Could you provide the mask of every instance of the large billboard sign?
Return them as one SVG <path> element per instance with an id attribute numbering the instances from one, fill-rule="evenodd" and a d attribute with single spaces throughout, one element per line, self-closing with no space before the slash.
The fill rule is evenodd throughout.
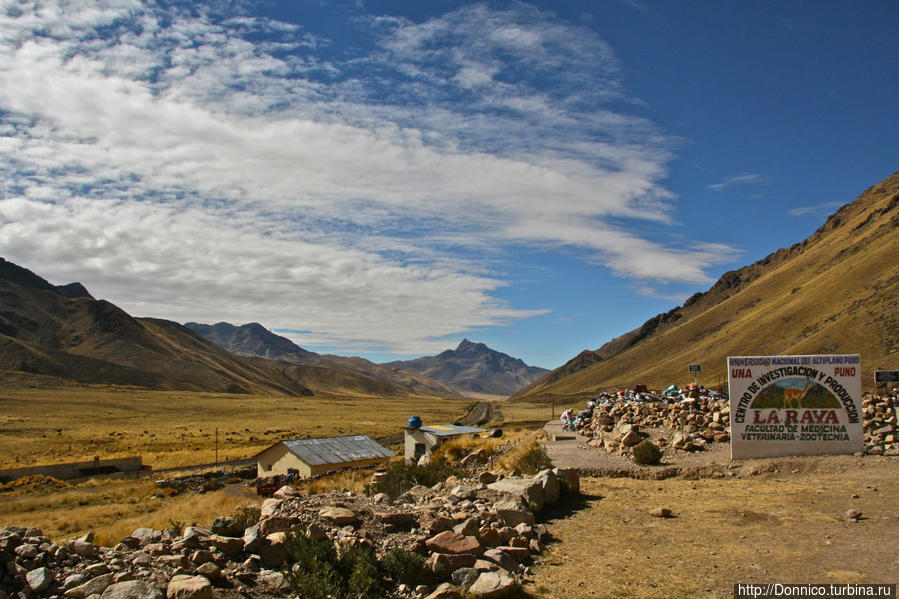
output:
<path id="1" fill-rule="evenodd" d="M 815 455 L 860 452 L 864 448 L 860 361 L 859 355 L 805 355 L 801 356 L 757 356 L 728 358 L 728 372 L 731 430 L 731 458 L 736 459 L 798 455 Z"/>

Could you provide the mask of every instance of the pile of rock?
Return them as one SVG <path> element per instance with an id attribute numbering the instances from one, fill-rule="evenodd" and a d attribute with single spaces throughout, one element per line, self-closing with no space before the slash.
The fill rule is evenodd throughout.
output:
<path id="1" fill-rule="evenodd" d="M 891 396 L 884 397 L 873 395 L 866 395 L 862 402 L 863 410 L 863 425 L 865 433 L 866 447 L 866 453 L 873 455 L 899 455 L 899 433 L 897 433 L 897 415 L 899 415 L 895 401 Z"/>
<path id="2" fill-rule="evenodd" d="M 673 432 L 670 439 L 666 436 L 659 436 L 655 441 L 661 446 L 669 446 L 675 449 L 689 451 L 701 450 L 709 443 L 729 442 L 729 406 L 727 400 L 701 401 L 688 399 L 675 404 L 660 402 L 622 402 L 597 406 L 594 410 L 589 425 L 581 430 L 580 435 L 592 437 L 588 445 L 604 449 L 611 453 L 628 454 L 631 448 L 647 437 L 646 428 L 666 429 Z"/>
<path id="3" fill-rule="evenodd" d="M 359 545 L 370 546 L 379 556 L 396 547 L 426 554 L 427 564 L 435 574 L 435 582 L 446 581 L 436 589 L 398 587 L 392 597 L 460 597 L 464 591 L 476 597 L 505 597 L 529 572 L 527 565 L 532 556 L 543 551 L 550 535 L 545 526 L 536 522 L 535 513 L 558 501 L 564 489 L 579 493 L 579 480 L 575 471 L 546 470 L 533 477 L 500 479 L 492 472 L 482 472 L 477 479 L 449 479 L 431 488 L 417 486 L 395 500 L 383 494 L 372 497 L 345 492 L 300 496 L 287 487 L 261 505 L 259 519 L 248 526 L 231 518 L 217 518 L 210 530 L 189 526 L 180 531 L 139 528 L 113 548 L 96 547 L 90 534 L 57 546 L 35 528 L 7 527 L 0 530 L 0 599 L 115 599 L 123 597 L 206 599 L 217 597 L 260 597 L 283 596 L 290 592 L 286 575 L 292 567 L 285 543 L 288 531 L 297 531 L 316 539 L 328 539 L 341 549 Z"/>
<path id="4" fill-rule="evenodd" d="M 604 449 L 610 453 L 629 454 L 632 447 L 648 437 L 646 429 L 660 429 L 674 433 L 658 435 L 652 440 L 662 447 L 667 446 L 675 450 L 694 451 L 702 450 L 710 443 L 722 443 L 729 442 L 730 411 L 728 401 L 723 399 L 711 401 L 688 399 L 674 404 L 660 401 L 623 401 L 595 406 L 590 418 L 579 431 L 579 435 L 591 437 L 588 445 Z M 865 435 L 866 453 L 874 455 L 899 455 L 899 433 L 897 429 L 897 411 L 896 402 L 893 398 L 867 394 L 863 398 L 863 427 Z"/>

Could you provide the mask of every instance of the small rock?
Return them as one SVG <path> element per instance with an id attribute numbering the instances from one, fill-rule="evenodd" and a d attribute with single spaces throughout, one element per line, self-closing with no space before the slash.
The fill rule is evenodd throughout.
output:
<path id="1" fill-rule="evenodd" d="M 224 553 L 227 557 L 233 557 L 239 554 L 244 548 L 244 542 L 242 538 L 221 536 L 219 535 L 213 535 L 208 538 L 208 540 L 211 546 L 215 547 Z"/>
<path id="2" fill-rule="evenodd" d="M 299 491 L 295 488 L 288 485 L 284 485 L 276 491 L 273 495 L 274 498 L 279 499 L 285 499 L 294 497 L 299 495 Z"/>
<path id="3" fill-rule="evenodd" d="M 213 595 L 212 586 L 209 580 L 202 576 L 177 575 L 172 578 L 167 587 L 166 594 L 167 599 L 212 599 Z"/>
<path id="4" fill-rule="evenodd" d="M 196 574 L 204 577 L 211 581 L 217 581 L 222 579 L 222 572 L 218 565 L 211 561 L 205 562 L 196 568 Z"/>
<path id="5" fill-rule="evenodd" d="M 476 537 L 472 536 L 465 536 L 452 531 L 445 531 L 425 541 L 425 545 L 432 551 L 440 553 L 462 554 L 471 553 L 478 553 L 481 547 L 480 543 Z"/>
<path id="6" fill-rule="evenodd" d="M 424 598 L 426 599 L 461 599 L 462 595 L 457 587 L 450 583 L 446 582 L 441 584 L 431 593 Z"/>
<path id="7" fill-rule="evenodd" d="M 479 474 L 478 477 L 479 482 L 485 485 L 488 485 L 498 480 L 498 476 L 496 473 L 489 471 L 484 471 Z"/>
<path id="8" fill-rule="evenodd" d="M 109 586 L 105 589 L 99 599 L 162 599 L 163 595 L 155 586 L 148 582 L 143 580 L 134 580 L 116 583 Z"/>
<path id="9" fill-rule="evenodd" d="M 658 507 L 650 511 L 649 514 L 654 517 L 661 518 L 668 518 L 672 517 L 672 510 L 668 508 L 662 507 Z"/>
<path id="10" fill-rule="evenodd" d="M 283 502 L 282 500 L 273 498 L 267 498 L 262 504 L 260 513 L 261 517 L 265 517 L 274 515 L 278 509 L 279 509 Z"/>
<path id="11" fill-rule="evenodd" d="M 319 510 L 319 516 L 336 524 L 342 526 L 354 523 L 357 519 L 357 515 L 352 510 L 345 508 L 333 506 L 327 506 Z"/>
<path id="12" fill-rule="evenodd" d="M 91 595 L 98 595 L 104 593 L 107 588 L 113 584 L 114 579 L 112 574 L 105 574 L 89 580 L 80 586 L 73 587 L 65 592 L 64 596 L 73 599 L 83 599 Z"/>
<path id="13" fill-rule="evenodd" d="M 257 581 L 262 586 L 266 587 L 273 592 L 279 595 L 286 595 L 290 590 L 290 586 L 283 574 L 275 571 L 263 571 L 258 574 Z"/>
<path id="14" fill-rule="evenodd" d="M 312 539 L 318 541 L 320 541 L 327 538 L 327 530 L 321 523 L 317 522 L 313 522 L 309 524 L 306 530 L 306 535 Z"/>
<path id="15" fill-rule="evenodd" d="M 856 509 L 848 509 L 845 514 L 846 519 L 851 522 L 859 522 L 862 516 L 862 512 Z"/>

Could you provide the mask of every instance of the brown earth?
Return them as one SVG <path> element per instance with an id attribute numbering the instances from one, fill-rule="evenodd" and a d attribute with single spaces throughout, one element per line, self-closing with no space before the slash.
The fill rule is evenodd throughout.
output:
<path id="1" fill-rule="evenodd" d="M 644 467 L 623 463 L 624 458 L 568 441 L 561 447 L 548 444 L 549 455 L 574 461 L 583 469 L 612 475 L 582 478 L 583 499 L 549 516 L 546 523 L 557 540 L 535 568 L 534 582 L 524 589 L 534 597 L 599 598 L 623 597 L 652 598 L 732 598 L 734 583 L 896 583 L 899 575 L 899 458 L 878 456 L 822 456 L 730 461 L 727 444 L 696 454 L 669 455 L 662 466 Z M 672 518 L 655 518 L 648 513 L 659 506 L 672 509 Z M 844 514 L 852 507 L 864 514 L 859 522 L 849 522 Z M 665 470 L 681 469 L 676 478 L 652 480 Z"/>

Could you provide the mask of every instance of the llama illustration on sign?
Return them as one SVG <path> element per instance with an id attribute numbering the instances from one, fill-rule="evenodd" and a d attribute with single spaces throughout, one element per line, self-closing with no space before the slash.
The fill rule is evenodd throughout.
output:
<path id="1" fill-rule="evenodd" d="M 762 389 L 752 402 L 750 409 L 785 409 L 789 408 L 802 409 L 822 409 L 831 408 L 838 409 L 842 407 L 838 398 L 827 388 L 808 377 L 794 377 L 774 381 Z"/>

